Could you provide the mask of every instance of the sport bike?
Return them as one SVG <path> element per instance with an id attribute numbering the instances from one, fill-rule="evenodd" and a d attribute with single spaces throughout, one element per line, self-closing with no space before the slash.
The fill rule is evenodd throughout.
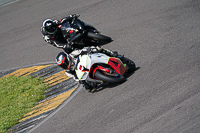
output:
<path id="1" fill-rule="evenodd" d="M 78 56 L 77 60 L 76 67 L 75 71 L 79 81 L 84 81 L 88 84 L 94 88 L 95 88 L 102 83 L 111 83 L 118 84 L 123 82 L 127 79 L 124 76 L 126 72 L 133 72 L 136 68 L 135 63 L 132 61 L 124 57 L 122 59 L 121 55 L 119 58 L 111 57 L 108 56 L 102 53 L 94 52 L 92 51 L 95 51 L 96 47 L 93 46 L 92 48 L 90 47 L 89 46 L 87 54 L 81 55 Z"/>
<path id="2" fill-rule="evenodd" d="M 60 28 L 63 35 L 65 39 L 69 38 L 70 42 L 83 42 L 84 48 L 87 44 L 87 46 L 93 46 L 98 44 L 99 43 L 108 43 L 112 41 L 113 40 L 109 37 L 101 34 L 100 33 L 96 28 L 91 25 L 87 24 L 79 19 L 77 18 L 80 16 L 76 16 L 78 17 L 74 17 L 71 21 L 68 21 L 62 24 L 59 28 Z"/>

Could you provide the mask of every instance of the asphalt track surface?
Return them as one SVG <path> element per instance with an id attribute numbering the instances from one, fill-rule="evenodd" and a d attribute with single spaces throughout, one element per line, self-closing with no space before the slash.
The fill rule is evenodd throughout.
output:
<path id="1" fill-rule="evenodd" d="M 88 93 L 85 89 L 81 89 L 75 97 L 64 107 L 38 127 L 31 132 L 36 133 L 95 133 L 192 133 L 196 133 L 200 132 L 200 50 L 200 1 L 198 0 L 97 0 L 58 0 L 54 1 L 50 0 L 19 0 L 19 1 L 0 7 L 0 30 L 0 70 L 38 63 L 52 61 L 60 50 L 53 47 L 45 43 L 42 38 L 40 33 L 40 29 L 42 22 L 45 18 L 59 19 L 73 13 L 80 14 L 83 21 L 93 25 L 104 34 L 110 36 L 114 41 L 104 47 L 115 50 L 134 61 L 139 69 L 122 84 L 117 86 L 108 86 L 104 89 L 93 94 Z"/>

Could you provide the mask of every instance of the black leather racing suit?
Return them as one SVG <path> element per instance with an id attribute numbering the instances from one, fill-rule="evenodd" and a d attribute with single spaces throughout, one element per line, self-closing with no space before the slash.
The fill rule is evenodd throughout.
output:
<path id="1" fill-rule="evenodd" d="M 57 29 L 56 27 L 56 30 L 54 34 L 49 34 L 45 31 L 44 27 L 41 27 L 41 32 L 43 36 L 43 39 L 50 44 L 58 48 L 62 48 L 66 53 L 70 54 L 74 49 L 74 47 L 75 47 L 78 45 L 74 44 L 73 46 L 75 46 L 73 47 L 72 48 L 71 43 L 69 39 L 65 39 L 62 34 L 61 31 L 61 29 L 59 27 L 64 23 L 67 21 L 69 21 L 71 24 L 71 20 L 75 17 L 78 17 L 75 15 L 71 15 L 69 16 L 64 18 L 60 20 L 54 20 L 53 22 L 55 26 L 56 24 Z"/>

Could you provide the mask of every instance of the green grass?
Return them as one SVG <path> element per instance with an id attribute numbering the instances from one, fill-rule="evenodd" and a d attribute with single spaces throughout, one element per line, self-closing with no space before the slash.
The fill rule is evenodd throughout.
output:
<path id="1" fill-rule="evenodd" d="M 6 132 L 6 130 L 12 127 L 17 124 L 20 119 L 27 113 L 31 111 L 31 108 L 35 106 L 39 100 L 43 99 L 44 90 L 46 90 L 48 86 L 44 84 L 42 79 L 38 78 L 31 78 L 30 76 L 20 77 L 8 76 L 10 77 L 1 78 L 0 81 L 0 133 Z"/>

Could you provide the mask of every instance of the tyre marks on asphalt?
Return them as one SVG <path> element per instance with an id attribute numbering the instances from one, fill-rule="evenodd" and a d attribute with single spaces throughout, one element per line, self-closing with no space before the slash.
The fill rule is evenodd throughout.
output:
<path id="1" fill-rule="evenodd" d="M 44 119 L 45 118 L 67 99 L 71 96 L 71 95 L 77 88 L 79 84 L 71 78 L 67 77 L 64 70 L 60 68 L 57 64 L 47 64 L 45 65 L 36 65 L 24 68 L 21 68 L 13 70 L 2 72 L 0 73 L 0 77 L 15 76 L 26 76 L 39 77 L 44 78 L 44 83 L 51 87 L 50 88 L 46 90 L 44 95 L 45 97 L 46 98 L 38 102 L 38 105 L 32 108 L 33 110 L 22 117 L 24 118 L 20 120 L 18 124 L 8 130 L 10 132 L 25 132 L 29 130 Z"/>

